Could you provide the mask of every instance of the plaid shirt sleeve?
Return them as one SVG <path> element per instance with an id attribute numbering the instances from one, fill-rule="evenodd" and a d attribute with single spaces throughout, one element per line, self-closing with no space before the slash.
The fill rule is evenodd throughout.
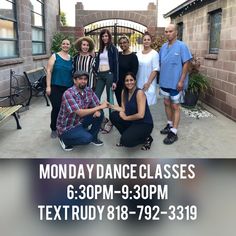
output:
<path id="1" fill-rule="evenodd" d="M 78 103 L 78 100 L 76 103 L 75 97 L 73 95 L 73 93 L 72 93 L 68 91 L 69 92 L 64 93 L 63 98 L 63 102 L 67 111 L 67 112 L 72 113 L 76 112 L 75 111 L 80 109 L 80 105 L 82 105 Z"/>
<path id="2" fill-rule="evenodd" d="M 100 105 L 100 102 L 97 96 L 93 91 L 91 88 L 89 92 L 91 93 L 91 100 L 90 107 L 92 107 L 90 108 L 95 107 Z"/>

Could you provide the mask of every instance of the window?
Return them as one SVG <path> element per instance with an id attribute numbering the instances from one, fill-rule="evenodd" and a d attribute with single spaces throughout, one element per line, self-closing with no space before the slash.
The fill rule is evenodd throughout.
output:
<path id="1" fill-rule="evenodd" d="M 15 0 L 0 0 L 0 59 L 2 59 L 13 58 L 18 57 L 18 43 L 17 30 L 16 13 L 16 9 Z"/>
<path id="2" fill-rule="evenodd" d="M 31 15 L 32 35 L 32 54 L 35 55 L 45 54 L 46 53 L 45 44 L 45 33 L 44 14 L 44 0 L 30 0 L 31 6 Z"/>
<path id="3" fill-rule="evenodd" d="M 183 22 L 181 22 L 177 24 L 178 36 L 178 40 L 181 40 L 182 42 L 183 38 Z"/>
<path id="4" fill-rule="evenodd" d="M 209 53 L 212 54 L 218 54 L 220 43 L 220 39 L 221 25 L 222 15 L 222 11 L 221 9 L 210 13 L 210 36 Z"/>

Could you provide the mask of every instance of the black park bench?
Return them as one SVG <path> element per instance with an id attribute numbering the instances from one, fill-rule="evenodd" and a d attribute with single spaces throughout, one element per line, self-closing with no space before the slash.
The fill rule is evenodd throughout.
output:
<path id="1" fill-rule="evenodd" d="M 28 103 L 29 93 L 29 87 L 28 82 L 24 76 L 22 75 L 16 75 L 14 71 L 11 68 L 10 73 L 10 82 L 9 91 L 8 95 L 2 96 L 0 96 L 0 125 L 2 125 L 11 115 L 15 118 L 17 126 L 17 129 L 21 129 L 21 127 L 19 121 L 19 110 Z"/>
<path id="2" fill-rule="evenodd" d="M 44 67 L 40 67 L 32 70 L 26 71 L 24 71 L 24 74 L 26 78 L 27 78 L 30 85 L 30 98 L 27 105 L 29 105 L 31 100 L 32 96 L 37 96 L 41 93 L 44 97 L 46 101 L 46 105 L 49 106 L 49 104 L 46 93 L 46 71 Z"/>

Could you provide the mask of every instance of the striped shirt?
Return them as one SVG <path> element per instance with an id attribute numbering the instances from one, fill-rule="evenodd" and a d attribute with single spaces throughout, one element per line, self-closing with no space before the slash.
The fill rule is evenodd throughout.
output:
<path id="1" fill-rule="evenodd" d="M 95 58 L 90 55 L 86 56 L 82 55 L 78 54 L 80 55 L 75 56 L 74 61 L 74 72 L 83 70 L 84 71 L 88 72 L 89 74 L 88 86 L 91 88 L 95 87 L 94 86 L 94 80 L 95 80 L 93 72 L 93 66 L 95 62 Z"/>
<path id="2" fill-rule="evenodd" d="M 57 129 L 59 136 L 63 133 L 80 124 L 83 118 L 79 117 L 80 116 L 74 112 L 78 111 L 80 109 L 86 109 L 95 107 L 99 105 L 100 103 L 98 98 L 91 88 L 90 87 L 86 87 L 83 91 L 82 93 L 77 89 L 75 85 L 74 86 L 66 90 L 64 94 L 63 95 L 60 109 L 57 120 Z"/>

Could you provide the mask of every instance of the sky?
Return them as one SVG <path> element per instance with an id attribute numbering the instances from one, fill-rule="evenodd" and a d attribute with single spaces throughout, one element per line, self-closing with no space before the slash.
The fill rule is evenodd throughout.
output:
<path id="1" fill-rule="evenodd" d="M 156 3 L 157 0 L 60 0 L 61 4 L 61 11 L 65 12 L 68 25 L 70 26 L 74 26 L 75 24 L 75 8 L 76 2 L 82 2 L 84 7 L 84 10 L 146 10 L 148 5 L 148 3 L 152 2 Z M 164 19 L 162 15 L 168 12 L 176 7 L 182 3 L 186 1 L 187 0 L 158 0 L 158 25 L 159 27 L 163 27 L 167 25 L 169 21 L 169 19 Z"/>

